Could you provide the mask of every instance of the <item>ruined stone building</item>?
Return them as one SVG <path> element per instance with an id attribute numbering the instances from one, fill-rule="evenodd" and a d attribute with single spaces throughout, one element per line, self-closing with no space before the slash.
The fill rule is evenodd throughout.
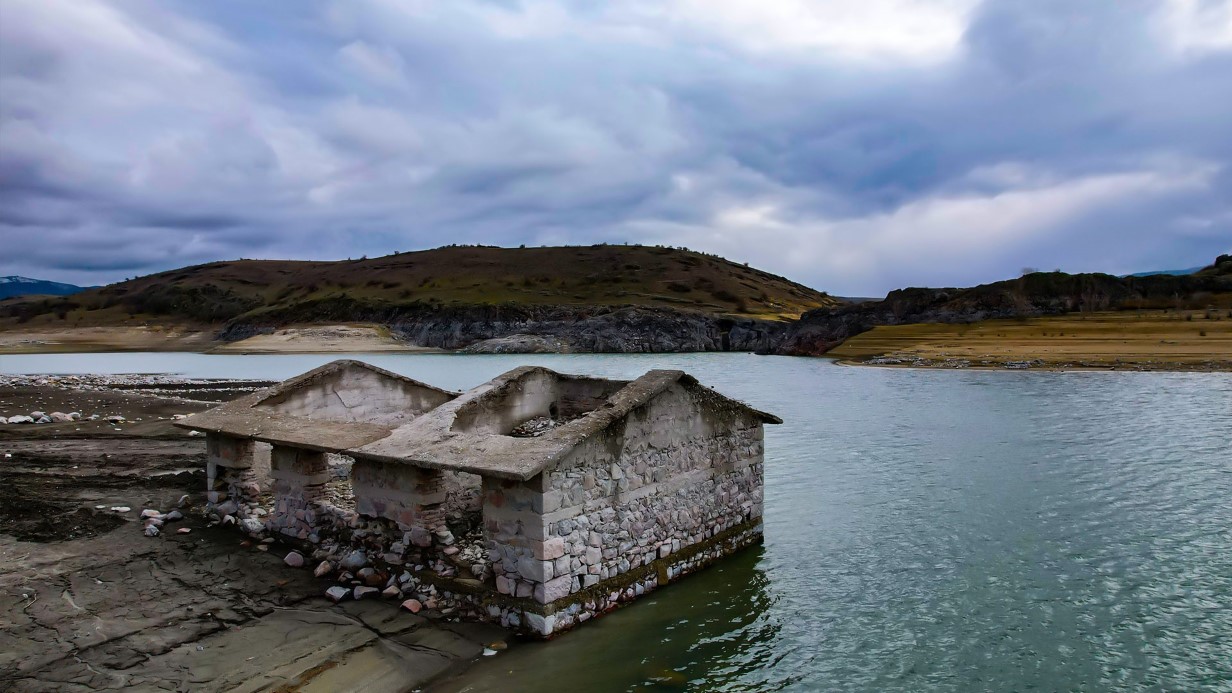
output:
<path id="1" fill-rule="evenodd" d="M 417 586 L 441 607 L 543 637 L 562 631 L 762 539 L 763 425 L 781 420 L 706 388 L 682 371 L 654 370 L 631 382 L 567 375 L 538 367 L 519 367 L 463 394 L 445 391 L 357 361 L 337 361 L 263 391 L 185 419 L 179 425 L 207 433 L 210 509 L 254 535 L 272 535 L 303 547 L 339 570 L 366 572 Z"/>

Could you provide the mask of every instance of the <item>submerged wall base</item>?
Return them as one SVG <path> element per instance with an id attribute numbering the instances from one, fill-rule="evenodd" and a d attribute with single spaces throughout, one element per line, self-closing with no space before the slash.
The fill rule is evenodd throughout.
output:
<path id="1" fill-rule="evenodd" d="M 545 605 L 530 598 L 515 598 L 499 594 L 490 594 L 480 597 L 490 617 L 505 627 L 537 638 L 550 638 L 589 620 L 603 615 L 629 603 L 660 587 L 664 586 L 748 547 L 763 543 L 763 528 L 761 517 L 728 529 L 700 542 L 684 547 L 672 554 L 598 583 L 581 591 Z"/>

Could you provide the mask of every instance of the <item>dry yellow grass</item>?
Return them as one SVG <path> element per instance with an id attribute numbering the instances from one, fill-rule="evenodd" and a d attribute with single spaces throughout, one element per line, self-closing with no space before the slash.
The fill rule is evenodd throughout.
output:
<path id="1" fill-rule="evenodd" d="M 1232 369 L 1232 319 L 1227 308 L 1208 311 L 1142 311 L 1087 313 L 1016 320 L 993 320 L 970 324 L 920 324 L 879 327 L 850 339 L 826 355 L 859 363 L 875 357 L 896 357 L 911 361 L 922 359 L 941 365 L 946 361 L 969 361 L 971 365 L 997 365 L 1009 362 L 1038 361 L 1041 367 L 1139 367 L 1163 369 L 1184 369 L 1200 367 Z"/>

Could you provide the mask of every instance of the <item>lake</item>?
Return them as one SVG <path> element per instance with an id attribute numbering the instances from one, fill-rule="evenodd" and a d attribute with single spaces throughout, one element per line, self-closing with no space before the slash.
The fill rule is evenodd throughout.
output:
<path id="1" fill-rule="evenodd" d="M 720 391 L 782 416 L 786 424 L 767 428 L 764 544 L 547 644 L 517 644 L 439 686 L 437 690 L 703 691 L 1232 690 L 1232 374 L 941 371 L 844 367 L 825 360 L 731 354 L 470 356 L 373 354 L 352 356 L 445 388 L 468 388 L 519 364 L 539 364 L 567 372 L 631 378 L 651 368 L 682 368 Z M 197 377 L 287 378 L 339 355 L 128 354 L 0 355 L 0 373 L 160 372 Z"/>

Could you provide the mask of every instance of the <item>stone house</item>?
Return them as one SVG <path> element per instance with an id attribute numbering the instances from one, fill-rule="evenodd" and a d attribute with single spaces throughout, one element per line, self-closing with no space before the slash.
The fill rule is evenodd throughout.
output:
<path id="1" fill-rule="evenodd" d="M 538 367 L 519 367 L 459 396 L 356 361 L 338 361 L 256 394 L 185 419 L 180 425 L 207 433 L 211 508 L 255 534 L 271 533 L 314 549 L 318 556 L 389 571 L 404 570 L 439 603 L 540 637 L 558 633 L 762 539 L 763 425 L 781 420 L 717 393 L 681 371 L 655 370 L 631 382 L 569 375 Z M 353 459 L 349 481 L 354 504 L 344 509 L 326 497 L 331 453 Z M 262 478 L 258 446 L 270 444 L 268 477 Z"/>

